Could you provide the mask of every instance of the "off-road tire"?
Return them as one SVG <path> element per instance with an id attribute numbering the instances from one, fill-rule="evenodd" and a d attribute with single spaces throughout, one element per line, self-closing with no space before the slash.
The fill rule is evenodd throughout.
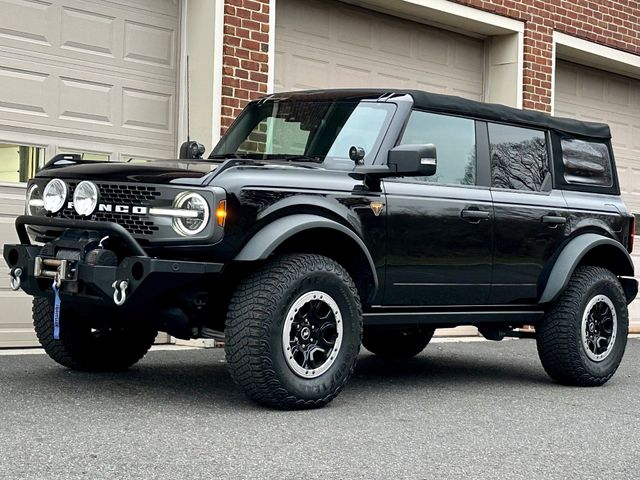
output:
<path id="1" fill-rule="evenodd" d="M 32 309 L 33 321 L 38 340 L 48 355 L 59 364 L 74 370 L 97 372 L 126 370 L 141 359 L 153 344 L 157 331 L 146 325 L 140 324 L 119 327 L 92 329 L 87 318 L 70 308 L 61 307 L 60 320 L 60 338 L 56 340 L 53 336 L 53 303 L 50 297 L 34 297 Z"/>
<path id="2" fill-rule="evenodd" d="M 613 376 L 621 361 L 626 347 L 628 328 L 628 312 L 624 292 L 616 276 L 605 268 L 589 266 L 577 267 L 567 287 L 549 307 L 544 319 L 536 328 L 537 348 L 543 366 L 548 375 L 561 384 L 576 386 L 601 386 Z M 582 318 L 589 301 L 598 295 L 606 295 L 614 305 L 617 317 L 616 336 L 611 350 L 607 357 L 600 361 L 595 361 L 588 357 L 581 339 Z"/>
<path id="3" fill-rule="evenodd" d="M 241 281 L 231 299 L 226 319 L 225 340 L 225 352 L 229 370 L 233 379 L 251 399 L 261 404 L 281 409 L 305 409 L 322 407 L 336 397 L 353 373 L 359 352 L 362 332 L 362 314 L 359 296 L 353 281 L 344 268 L 330 258 L 313 254 L 288 254 L 271 259 Z M 317 378 L 304 378 L 295 373 L 287 362 L 282 338 L 288 311 L 296 301 L 309 292 L 324 291 L 334 299 L 340 310 L 343 324 L 342 343 L 331 366 Z"/>
<path id="4" fill-rule="evenodd" d="M 430 341 L 434 333 L 435 329 L 431 328 L 421 328 L 401 329 L 366 327 L 363 332 L 363 338 L 362 343 L 365 348 L 371 352 L 382 357 L 391 358 L 409 358 L 419 354 L 423 351 Z"/>

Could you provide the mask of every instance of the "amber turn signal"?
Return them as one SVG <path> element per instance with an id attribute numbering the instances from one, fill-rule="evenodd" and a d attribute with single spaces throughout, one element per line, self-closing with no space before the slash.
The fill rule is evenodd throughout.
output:
<path id="1" fill-rule="evenodd" d="M 224 227 L 227 215 L 226 204 L 226 200 L 221 200 L 218 204 L 215 214 L 216 219 L 219 226 Z"/>

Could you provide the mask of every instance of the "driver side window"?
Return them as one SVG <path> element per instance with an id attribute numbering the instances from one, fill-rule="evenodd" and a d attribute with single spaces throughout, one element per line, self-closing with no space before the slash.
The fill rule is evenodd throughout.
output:
<path id="1" fill-rule="evenodd" d="M 413 110 L 399 144 L 422 144 L 433 143 L 437 149 L 437 169 L 435 175 L 427 177 L 408 177 L 396 179 L 405 182 L 433 183 L 449 185 L 476 185 L 476 150 L 475 121 L 471 119 Z"/>

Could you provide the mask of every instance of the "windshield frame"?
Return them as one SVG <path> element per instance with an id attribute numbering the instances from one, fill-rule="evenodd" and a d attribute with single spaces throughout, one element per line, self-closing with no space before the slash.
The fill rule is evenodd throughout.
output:
<path id="1" fill-rule="evenodd" d="M 347 118 L 342 126 L 347 125 L 348 121 L 356 110 L 362 105 L 379 107 L 380 110 L 386 110 L 387 114 L 379 126 L 376 137 L 370 149 L 365 156 L 362 165 L 371 165 L 375 163 L 389 130 L 398 111 L 398 105 L 394 102 L 381 102 L 376 99 L 365 98 L 353 100 L 347 100 L 338 98 L 317 100 L 294 100 L 270 96 L 263 99 L 250 102 L 232 124 L 213 149 L 209 157 L 210 159 L 237 158 L 260 161 L 285 161 L 308 162 L 322 165 L 326 168 L 346 170 L 352 170 L 357 164 L 346 155 L 345 157 L 315 155 L 311 152 L 299 154 L 295 152 L 287 153 L 236 153 L 225 151 L 228 143 L 234 139 L 235 130 L 241 126 L 247 116 L 256 112 L 252 109 L 270 102 L 311 103 L 352 103 L 356 105 Z M 242 138 L 236 138 L 236 150 L 248 138 L 241 132 Z M 331 150 L 339 137 L 340 131 L 333 138 L 332 144 L 327 150 L 327 155 Z M 268 115 L 259 120 L 270 117 Z"/>

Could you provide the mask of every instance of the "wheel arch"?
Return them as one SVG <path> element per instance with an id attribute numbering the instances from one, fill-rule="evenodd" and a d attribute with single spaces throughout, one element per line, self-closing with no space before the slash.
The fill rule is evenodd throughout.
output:
<path id="1" fill-rule="evenodd" d="M 298 213 L 279 218 L 265 226 L 251 237 L 234 259 L 237 262 L 254 262 L 267 259 L 271 255 L 281 253 L 315 253 L 327 256 L 337 261 L 347 270 L 355 282 L 363 302 L 367 302 L 374 298 L 378 287 L 378 277 L 373 259 L 362 239 L 351 229 L 333 220 L 318 215 Z"/>
<path id="2" fill-rule="evenodd" d="M 637 282 L 633 279 L 623 277 L 632 277 L 634 273 L 634 267 L 632 259 L 626 249 L 618 242 L 612 239 L 596 233 L 585 233 L 574 238 L 562 249 L 556 259 L 544 285 L 543 291 L 538 303 L 547 303 L 555 300 L 566 287 L 572 274 L 578 266 L 583 265 L 600 266 L 608 269 L 621 278 L 621 282 L 629 303 L 635 298 L 638 289 Z"/>

